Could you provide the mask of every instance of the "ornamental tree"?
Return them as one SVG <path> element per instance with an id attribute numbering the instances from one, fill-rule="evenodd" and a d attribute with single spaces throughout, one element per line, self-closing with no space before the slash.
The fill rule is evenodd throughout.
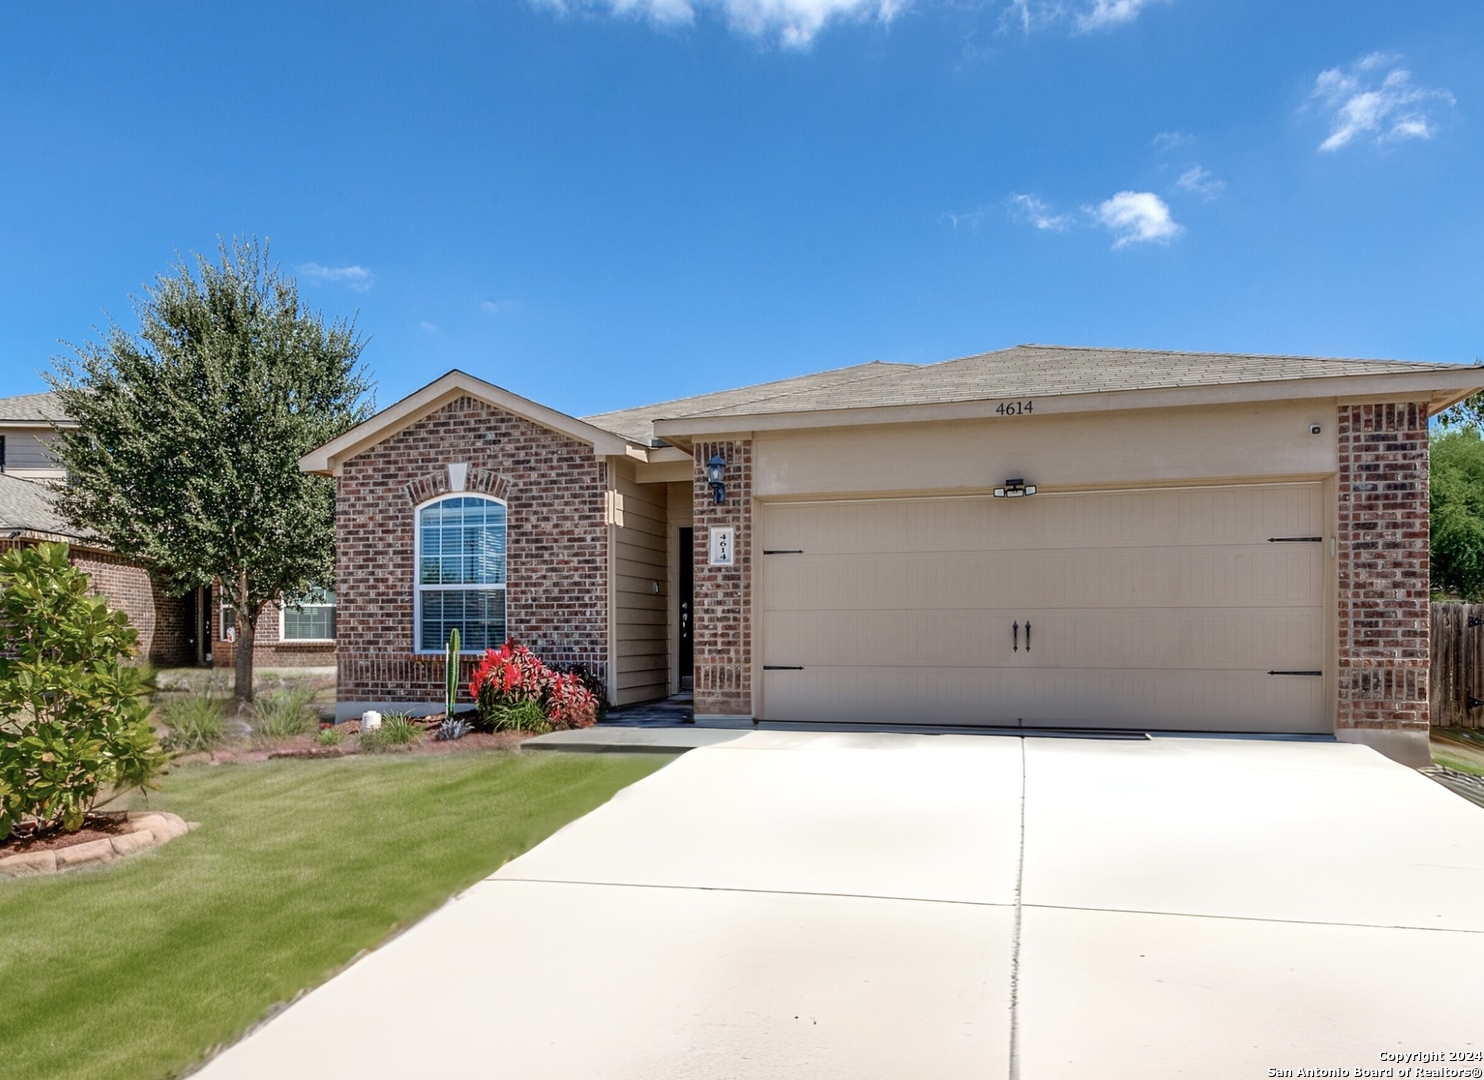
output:
<path id="1" fill-rule="evenodd" d="M 240 705 L 252 701 L 252 653 L 259 616 L 267 604 L 303 601 L 312 590 L 333 586 L 333 480 L 299 472 L 299 457 L 369 416 L 371 386 L 358 362 L 364 341 L 347 320 L 330 323 L 300 304 L 296 283 L 268 262 L 267 246 L 254 239 L 220 244 L 216 264 L 199 255 L 177 264 L 134 301 L 140 327 L 136 336 L 111 323 L 102 341 L 73 347 L 73 356 L 55 358 L 51 385 L 76 428 L 60 432 L 59 454 L 70 476 L 58 508 L 74 527 L 90 531 L 119 554 L 151 562 L 169 593 L 215 584 L 236 613 L 235 697 Z"/>

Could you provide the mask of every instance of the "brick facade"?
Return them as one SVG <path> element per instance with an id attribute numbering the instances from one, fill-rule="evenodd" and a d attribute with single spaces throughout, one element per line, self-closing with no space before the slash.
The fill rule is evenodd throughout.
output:
<path id="1" fill-rule="evenodd" d="M 156 666 L 180 666 L 194 663 L 194 651 L 190 643 L 190 619 L 185 598 L 167 596 L 146 568 L 137 563 L 110 553 L 71 546 L 69 560 L 70 564 L 90 576 L 92 594 L 104 598 L 111 607 L 125 612 L 139 636 L 139 659 Z M 31 539 L 0 540 L 0 551 L 37 543 Z"/>
<path id="2" fill-rule="evenodd" d="M 582 663 L 601 679 L 607 676 L 607 531 L 605 515 L 606 463 L 594 457 L 592 447 L 469 397 L 461 397 L 344 462 L 336 483 L 338 701 L 440 704 L 444 691 L 443 655 L 418 655 L 414 648 L 415 511 L 419 504 L 450 491 L 449 464 L 468 466 L 463 490 L 490 494 L 505 501 L 508 509 L 506 614 L 509 635 L 549 661 Z M 465 659 L 462 684 L 474 661 Z"/>
<path id="3" fill-rule="evenodd" d="M 253 660 L 255 669 L 266 667 L 330 667 L 336 664 L 335 642 L 280 641 L 281 614 L 277 606 L 269 605 L 260 614 L 254 639 Z M 213 668 L 229 668 L 235 667 L 236 643 L 223 639 L 220 603 L 218 599 L 211 614 L 212 642 L 211 653 Z"/>
<path id="4" fill-rule="evenodd" d="M 694 704 L 697 715 L 751 716 L 752 712 L 752 666 L 751 625 L 752 621 L 753 445 L 751 440 L 695 443 L 694 450 Z M 735 529 L 734 566 L 709 566 L 709 528 L 729 525 Z M 717 453 L 726 461 L 727 499 L 722 505 L 715 504 L 705 473 L 706 463 Z"/>
<path id="5" fill-rule="evenodd" d="M 1428 691 L 1429 639 L 1429 532 L 1427 412 L 1423 403 L 1340 405 L 1338 420 L 1338 663 L 1336 731 L 1342 736 L 1366 731 L 1416 733 L 1425 741 L 1429 726 Z"/>

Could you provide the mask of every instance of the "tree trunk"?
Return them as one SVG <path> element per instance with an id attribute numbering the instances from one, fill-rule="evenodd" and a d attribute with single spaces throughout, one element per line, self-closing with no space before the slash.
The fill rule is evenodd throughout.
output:
<path id="1" fill-rule="evenodd" d="M 245 611 L 238 608 L 236 618 L 236 649 L 234 667 L 234 700 L 239 708 L 252 703 L 254 699 L 253 684 L 253 648 L 259 611 Z"/>
<path id="2" fill-rule="evenodd" d="M 236 604 L 237 653 L 234 659 L 232 696 L 239 709 L 244 705 L 252 705 L 252 643 L 258 634 L 258 609 L 246 604 Z M 237 578 L 240 596 L 245 600 L 248 595 L 248 571 L 242 570 Z"/>

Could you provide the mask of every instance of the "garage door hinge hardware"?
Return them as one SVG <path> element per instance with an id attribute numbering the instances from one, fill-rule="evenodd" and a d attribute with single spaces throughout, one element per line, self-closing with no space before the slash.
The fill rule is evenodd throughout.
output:
<path id="1" fill-rule="evenodd" d="M 791 554 L 800 554 L 804 553 L 803 549 L 765 549 L 763 552 L 764 555 Z"/>
<path id="2" fill-rule="evenodd" d="M 1320 536 L 1294 536 L 1292 537 L 1270 537 L 1267 542 L 1274 543 L 1288 543 L 1309 542 L 1320 543 L 1324 539 Z"/>
<path id="3" fill-rule="evenodd" d="M 1306 676 L 1316 677 L 1322 676 L 1323 672 L 1320 670 L 1269 670 L 1266 674 L 1273 675 Z"/>
<path id="4" fill-rule="evenodd" d="M 786 665 L 768 665 L 764 664 L 762 669 L 766 671 L 773 670 L 781 670 L 800 671 L 804 670 L 804 666 Z"/>

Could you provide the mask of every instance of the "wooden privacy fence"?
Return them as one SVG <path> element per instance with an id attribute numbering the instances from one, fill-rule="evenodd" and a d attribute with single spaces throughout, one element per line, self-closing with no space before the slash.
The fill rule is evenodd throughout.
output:
<path id="1" fill-rule="evenodd" d="M 1484 728 L 1484 704 L 1470 708 L 1470 701 L 1484 701 L 1484 604 L 1452 603 L 1431 603 L 1431 669 L 1429 691 L 1431 722 L 1434 726 Z M 1469 626 L 1470 620 L 1478 620 L 1474 626 Z"/>

